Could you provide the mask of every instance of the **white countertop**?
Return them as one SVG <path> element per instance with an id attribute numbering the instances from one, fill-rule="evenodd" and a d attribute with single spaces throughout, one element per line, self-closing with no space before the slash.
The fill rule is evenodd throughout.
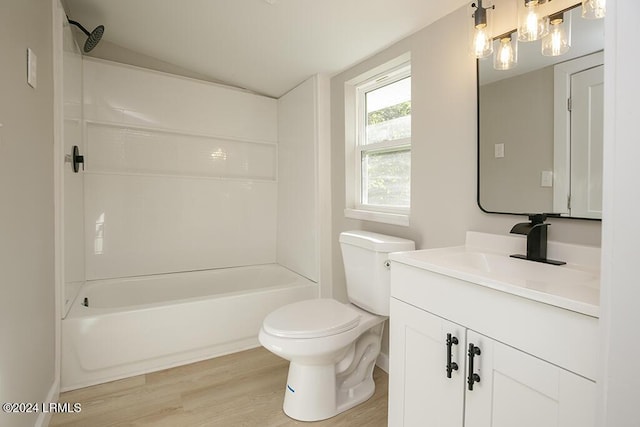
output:
<path id="1" fill-rule="evenodd" d="M 567 261 L 565 265 L 557 266 L 508 257 L 516 253 L 525 253 L 526 241 L 518 236 L 503 236 L 472 232 L 468 232 L 465 246 L 452 247 L 393 253 L 389 256 L 392 261 L 423 269 L 536 301 L 599 318 L 600 279 L 600 249 L 598 248 L 550 242 L 548 246 L 549 258 Z"/>

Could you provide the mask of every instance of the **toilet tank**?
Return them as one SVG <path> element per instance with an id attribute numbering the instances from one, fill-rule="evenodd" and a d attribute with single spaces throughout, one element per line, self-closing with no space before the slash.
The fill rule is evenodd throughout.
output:
<path id="1" fill-rule="evenodd" d="M 392 252 L 415 250 L 415 245 L 413 241 L 391 236 L 370 232 L 357 230 L 353 231 L 342 232 L 339 239 L 346 276 L 347 291 L 350 302 L 372 313 L 389 316 L 390 280 L 390 270 L 388 262 L 388 254 Z"/>

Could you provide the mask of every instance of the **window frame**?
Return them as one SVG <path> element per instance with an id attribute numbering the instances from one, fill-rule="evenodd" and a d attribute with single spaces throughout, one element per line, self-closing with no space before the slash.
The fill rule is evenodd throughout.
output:
<path id="1" fill-rule="evenodd" d="M 363 203 L 362 160 L 365 153 L 380 153 L 407 150 L 411 151 L 411 137 L 402 139 L 365 144 L 367 120 L 366 101 L 367 93 L 412 76 L 410 58 L 409 53 L 371 70 L 345 83 L 345 164 L 346 202 L 345 217 L 408 226 L 409 222 L 410 204 L 406 207 L 368 204 Z"/>

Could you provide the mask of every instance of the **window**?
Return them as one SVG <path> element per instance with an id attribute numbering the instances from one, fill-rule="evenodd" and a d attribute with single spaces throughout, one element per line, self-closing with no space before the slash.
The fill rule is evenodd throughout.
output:
<path id="1" fill-rule="evenodd" d="M 347 83 L 345 96 L 346 116 L 346 150 L 347 208 L 344 214 L 349 217 L 403 225 L 408 225 L 408 217 L 410 205 L 411 149 L 411 83 L 410 66 L 405 59 L 401 64 L 391 64 L 383 70 L 377 69 Z"/>

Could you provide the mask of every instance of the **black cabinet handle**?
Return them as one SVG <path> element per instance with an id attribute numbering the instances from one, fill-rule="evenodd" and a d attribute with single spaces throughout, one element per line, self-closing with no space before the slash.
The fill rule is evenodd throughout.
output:
<path id="1" fill-rule="evenodd" d="M 79 165 L 82 164 L 82 168 L 84 171 L 84 156 L 79 154 L 79 149 L 77 145 L 73 145 L 72 162 L 72 166 L 75 173 L 78 173 L 79 169 Z"/>
<path id="2" fill-rule="evenodd" d="M 474 372 L 474 356 L 480 356 L 481 352 L 480 348 L 476 346 L 471 342 L 468 349 L 469 367 L 469 375 L 467 379 L 468 386 L 468 390 L 472 391 L 474 383 L 480 382 L 480 376 Z"/>
<path id="3" fill-rule="evenodd" d="M 446 366 L 447 378 L 452 378 L 452 371 L 458 370 L 458 365 L 456 362 L 452 362 L 452 345 L 458 345 L 458 339 L 450 333 L 447 333 L 446 345 L 447 347 L 447 364 Z"/>

